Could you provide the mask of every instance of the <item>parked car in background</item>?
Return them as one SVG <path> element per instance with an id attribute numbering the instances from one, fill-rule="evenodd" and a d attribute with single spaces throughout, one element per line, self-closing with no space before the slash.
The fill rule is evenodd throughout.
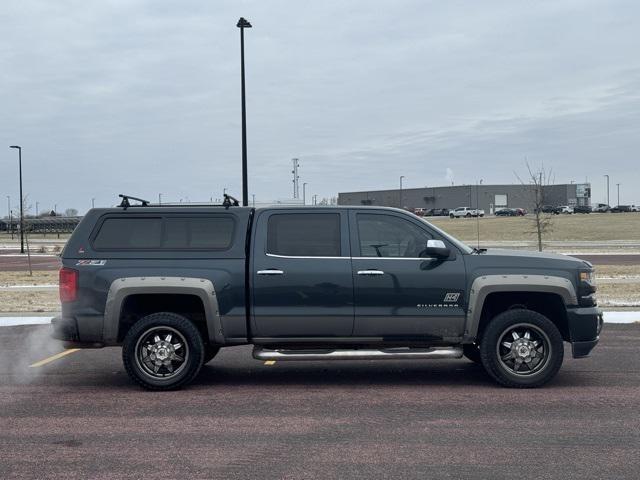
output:
<path id="1" fill-rule="evenodd" d="M 633 205 L 630 205 L 631 209 L 631 211 L 636 212 L 640 212 L 640 206 L 635 205 L 631 204 Z"/>
<path id="2" fill-rule="evenodd" d="M 450 212 L 449 209 L 443 208 L 433 208 L 426 211 L 425 216 L 449 216 Z"/>
<path id="3" fill-rule="evenodd" d="M 413 211 L 414 214 L 421 217 L 425 216 L 426 209 L 422 208 L 414 208 Z"/>
<path id="4" fill-rule="evenodd" d="M 634 210 L 632 210 L 630 205 L 618 205 L 614 207 L 609 210 L 613 213 L 631 212 Z"/>
<path id="5" fill-rule="evenodd" d="M 527 210 L 523 208 L 517 208 L 515 209 L 518 216 L 525 216 L 527 214 Z"/>
<path id="6" fill-rule="evenodd" d="M 518 216 L 518 213 L 516 209 L 510 208 L 503 208 L 497 211 L 493 214 L 496 216 L 502 217 L 503 216 Z"/>
<path id="7" fill-rule="evenodd" d="M 587 214 L 591 213 L 592 210 L 590 206 L 582 205 L 577 205 L 573 207 L 573 209 L 574 213 L 579 214 L 577 213 Z"/>
<path id="8" fill-rule="evenodd" d="M 485 213 L 483 209 L 476 209 L 469 207 L 459 207 L 454 210 L 449 212 L 450 218 L 475 217 L 479 216 L 483 217 Z"/>
<path id="9" fill-rule="evenodd" d="M 570 214 L 574 213 L 574 207 L 572 206 L 571 206 L 566 205 L 562 206 L 557 207 L 560 209 L 560 213 L 565 214 Z"/>
<path id="10" fill-rule="evenodd" d="M 562 213 L 560 207 L 548 205 L 545 205 L 540 209 L 542 213 L 558 214 Z"/>
<path id="11" fill-rule="evenodd" d="M 601 203 L 598 203 L 593 206 L 592 211 L 592 212 L 601 213 L 605 213 L 610 211 L 612 209 L 609 205 Z"/>

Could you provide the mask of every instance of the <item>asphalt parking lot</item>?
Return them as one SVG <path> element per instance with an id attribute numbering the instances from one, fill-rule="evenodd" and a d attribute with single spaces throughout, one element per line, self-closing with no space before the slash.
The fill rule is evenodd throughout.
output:
<path id="1" fill-rule="evenodd" d="M 592 358 L 578 360 L 567 358 L 560 373 L 550 386 L 535 390 L 510 390 L 493 385 L 481 368 L 465 360 L 292 363 L 267 364 L 251 359 L 250 347 L 225 348 L 188 389 L 176 392 L 152 393 L 141 390 L 129 381 L 121 365 L 119 348 L 76 351 L 36 367 L 29 366 L 62 351 L 60 345 L 48 339 L 47 327 L 0 327 L 0 478 L 421 478 L 552 478 L 575 479 L 600 478 L 637 478 L 640 474 L 640 357 L 640 324 L 607 325 Z"/>

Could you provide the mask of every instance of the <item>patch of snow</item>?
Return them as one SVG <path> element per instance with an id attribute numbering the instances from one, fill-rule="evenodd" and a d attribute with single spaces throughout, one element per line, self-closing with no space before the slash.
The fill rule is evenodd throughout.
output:
<path id="1" fill-rule="evenodd" d="M 604 319 L 605 323 L 629 323 L 640 322 L 640 311 L 609 311 L 604 313 Z"/>
<path id="2" fill-rule="evenodd" d="M 0 326 L 8 326 L 31 325 L 36 325 L 51 324 L 51 317 L 45 316 L 40 317 L 0 317 Z"/>
<path id="3" fill-rule="evenodd" d="M 640 307 L 640 301 L 632 301 L 624 299 L 608 299 L 606 300 L 600 300 L 599 303 L 602 308 L 607 306 L 612 307 Z"/>

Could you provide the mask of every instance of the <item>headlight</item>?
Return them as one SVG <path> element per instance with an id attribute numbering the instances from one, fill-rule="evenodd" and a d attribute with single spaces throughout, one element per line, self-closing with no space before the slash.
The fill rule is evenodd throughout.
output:
<path id="1" fill-rule="evenodd" d="M 591 271 L 581 271 L 580 274 L 580 281 L 583 282 L 593 283 L 594 274 L 593 270 L 589 270 Z"/>
<path id="2" fill-rule="evenodd" d="M 595 295 L 597 288 L 594 282 L 595 279 L 594 270 L 583 270 L 579 272 L 579 289 L 578 293 L 580 306 L 588 307 L 597 305 L 597 301 Z"/>

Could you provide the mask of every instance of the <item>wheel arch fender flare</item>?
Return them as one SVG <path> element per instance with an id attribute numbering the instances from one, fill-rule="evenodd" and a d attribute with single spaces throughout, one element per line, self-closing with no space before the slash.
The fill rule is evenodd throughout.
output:
<path id="1" fill-rule="evenodd" d="M 224 336 L 215 287 L 210 280 L 201 278 L 181 277 L 150 277 L 124 277 L 115 279 L 110 286 L 107 297 L 104 316 L 103 337 L 106 344 L 116 344 L 119 334 L 120 322 L 123 304 L 127 297 L 138 294 L 164 294 L 191 295 L 199 297 L 203 304 L 209 340 L 215 343 L 224 344 Z"/>
<path id="2" fill-rule="evenodd" d="M 562 298 L 565 305 L 577 305 L 578 300 L 573 283 L 568 279 L 560 276 L 542 275 L 482 275 L 475 278 L 469 291 L 469 298 L 465 328 L 465 337 L 476 339 L 483 308 L 488 295 L 498 292 L 523 292 L 550 293 L 558 295 Z"/>

